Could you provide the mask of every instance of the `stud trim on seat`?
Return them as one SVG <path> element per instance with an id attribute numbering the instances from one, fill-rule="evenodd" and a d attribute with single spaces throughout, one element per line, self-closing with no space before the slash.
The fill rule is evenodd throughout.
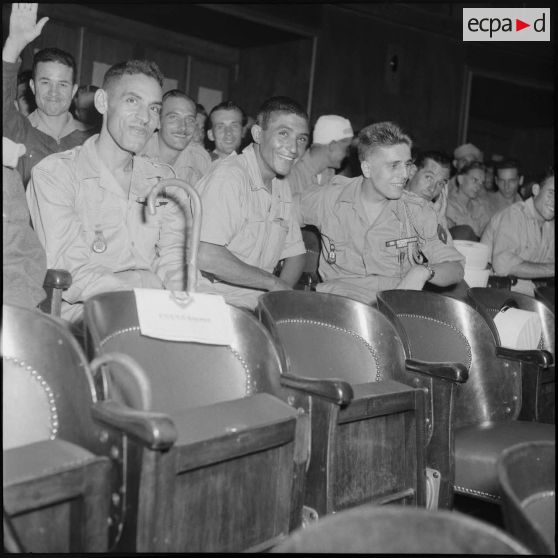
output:
<path id="1" fill-rule="evenodd" d="M 467 353 L 467 362 L 463 364 L 469 369 L 472 361 L 472 354 L 469 342 L 463 333 L 453 325 L 449 323 L 427 316 L 415 314 L 405 313 L 398 313 L 396 317 L 412 318 L 416 318 L 425 320 L 433 322 L 446 327 L 452 330 L 459 335 L 462 339 L 466 347 Z M 412 353 L 410 356 L 413 357 Z"/>
<path id="2" fill-rule="evenodd" d="M 59 420 L 55 397 L 52 389 L 44 377 L 30 365 L 28 365 L 25 361 L 9 356 L 2 356 L 3 360 L 13 362 L 15 365 L 25 369 L 40 385 L 46 394 L 50 413 L 50 435 L 49 439 L 54 440 L 58 434 L 59 426 Z"/>
<path id="3" fill-rule="evenodd" d="M 363 343 L 373 358 L 376 366 L 376 374 L 375 381 L 380 382 L 382 378 L 378 355 L 372 346 L 362 337 L 353 331 L 330 324 L 315 320 L 301 319 L 283 319 L 276 322 L 277 325 L 293 323 L 298 324 L 308 324 L 322 327 L 350 335 L 354 338 Z"/>
<path id="4" fill-rule="evenodd" d="M 245 371 L 245 391 L 247 395 L 252 395 L 254 392 L 253 378 L 252 377 L 251 371 L 246 362 L 240 354 L 236 350 L 229 346 L 227 348 L 241 364 Z M 135 333 L 140 331 L 139 325 L 130 327 L 115 331 L 100 341 L 99 346 L 102 347 L 109 341 L 114 339 L 120 335 L 128 333 Z"/>

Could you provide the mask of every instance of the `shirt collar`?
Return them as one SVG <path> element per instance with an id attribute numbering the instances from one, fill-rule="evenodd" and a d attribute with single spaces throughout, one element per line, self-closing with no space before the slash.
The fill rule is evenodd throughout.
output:
<path id="1" fill-rule="evenodd" d="M 251 190 L 267 189 L 264 184 L 257 158 L 255 150 L 254 143 L 251 143 L 241 152 L 246 162 L 246 167 L 248 171 L 250 179 L 250 186 Z M 272 179 L 272 186 L 276 179 Z"/>
<path id="2" fill-rule="evenodd" d="M 96 146 L 96 140 L 100 134 L 96 134 L 89 138 L 83 143 L 77 156 L 77 172 L 79 180 L 83 180 L 95 178 L 99 179 L 101 175 L 101 163 Z M 155 163 L 146 156 L 140 156 L 136 155 L 131 159 L 134 166 L 134 171 L 140 172 L 143 177 L 148 179 L 161 176 L 161 166 L 170 167 L 164 163 Z"/>
<path id="3" fill-rule="evenodd" d="M 77 120 L 68 111 L 66 122 L 59 137 L 53 139 L 60 139 L 65 137 L 75 131 L 85 131 L 88 129 L 84 124 Z M 32 126 L 42 132 L 52 137 L 52 132 L 45 124 L 38 113 L 38 109 L 36 109 L 31 113 L 27 117 Z"/>

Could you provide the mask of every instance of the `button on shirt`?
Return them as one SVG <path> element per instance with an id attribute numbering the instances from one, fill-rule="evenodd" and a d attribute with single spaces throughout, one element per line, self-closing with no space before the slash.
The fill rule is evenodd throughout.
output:
<path id="1" fill-rule="evenodd" d="M 482 242 L 492 245 L 492 264 L 497 275 L 509 275 L 512 267 L 525 261 L 536 263 L 553 263 L 555 259 L 555 220 L 541 222 L 536 216 L 536 211 L 532 197 L 527 200 L 518 202 L 497 214 L 494 225 L 494 229 L 489 236 L 483 236 Z"/>
<path id="2" fill-rule="evenodd" d="M 323 235 L 322 241 L 324 248 L 321 252 L 319 270 L 325 282 L 318 284 L 317 290 L 345 295 L 367 303 L 373 302 L 377 291 L 395 288 L 414 263 L 412 256 L 418 256 L 419 248 L 432 264 L 448 261 L 463 262 L 463 257 L 451 246 L 444 244 L 438 236 L 438 223 L 434 210 L 416 196 L 412 197 L 405 190 L 399 200 L 387 200 L 382 210 L 373 223 L 369 221 L 361 196 L 363 176 L 345 180 L 345 186 L 340 188 L 338 184 L 312 190 L 303 195 L 301 202 L 302 217 L 305 223 L 317 226 Z M 406 247 L 386 246 L 387 241 L 417 236 L 417 242 Z M 328 263 L 328 253 L 335 251 L 335 263 Z M 337 182 L 343 177 L 336 176 Z"/>
<path id="3" fill-rule="evenodd" d="M 179 290 L 183 289 L 185 228 L 184 212 L 175 199 L 174 188 L 167 189 L 167 205 L 159 205 L 155 216 L 148 215 L 145 199 L 160 179 L 174 177 L 168 166 L 158 164 L 144 157 L 133 157 L 130 190 L 127 194 L 99 158 L 97 152 L 95 135 L 80 147 L 47 157 L 33 169 L 27 195 L 33 225 L 46 251 L 48 268 L 64 268 L 72 274 L 72 285 L 63 295 L 62 317 L 73 321 L 81 312 L 81 303 L 87 298 L 98 293 L 144 286 L 159 286 Z M 97 254 L 92 248 L 94 241 L 100 238 L 104 244 L 104 250 Z M 149 277 L 151 273 L 159 285 L 142 283 L 141 277 Z M 143 274 L 133 274 L 142 269 Z M 132 271 L 126 275 L 118 273 Z"/>
<path id="4" fill-rule="evenodd" d="M 202 199 L 202 216 L 201 241 L 223 246 L 243 262 L 271 273 L 279 260 L 306 253 L 300 230 L 295 218 L 288 180 L 273 179 L 271 194 L 264 186 L 252 143 L 240 155 L 232 154 L 213 166 L 208 174 L 195 185 Z M 256 306 L 258 297 L 264 291 L 239 287 L 217 281 L 213 282 L 200 276 L 197 290 L 222 294 L 229 303 L 252 308 Z"/>
<path id="5" fill-rule="evenodd" d="M 17 74 L 21 63 L 11 63 L 3 61 L 3 135 L 15 142 L 24 144 L 27 152 L 19 159 L 18 168 L 25 187 L 31 175 L 31 169 L 45 157 L 51 154 L 65 151 L 81 144 L 92 135 L 93 131 L 87 130 L 85 125 L 75 119 L 68 113 L 68 120 L 58 140 L 49 135 L 48 130 L 38 115 L 36 110 L 27 117 L 18 112 L 14 104 L 17 93 Z"/>

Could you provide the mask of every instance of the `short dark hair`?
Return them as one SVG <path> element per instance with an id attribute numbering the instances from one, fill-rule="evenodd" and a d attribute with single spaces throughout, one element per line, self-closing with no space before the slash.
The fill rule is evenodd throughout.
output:
<path id="1" fill-rule="evenodd" d="M 451 160 L 450 156 L 442 152 L 434 150 L 428 150 L 426 151 L 422 151 L 418 153 L 415 162 L 417 169 L 420 169 L 425 167 L 428 160 L 431 160 L 443 167 L 448 167 L 446 168 L 451 169 Z"/>
<path id="2" fill-rule="evenodd" d="M 85 93 L 94 93 L 100 88 L 96 86 L 90 84 L 88 85 L 83 85 L 79 86 L 76 93 L 76 97 L 80 95 L 78 94 Z"/>
<path id="3" fill-rule="evenodd" d="M 205 108 L 202 104 L 198 103 L 196 103 L 196 114 L 204 114 L 207 118 L 207 112 Z"/>
<path id="4" fill-rule="evenodd" d="M 257 114 L 256 122 L 262 129 L 266 129 L 269 123 L 270 117 L 273 112 L 283 112 L 295 114 L 308 121 L 308 116 L 305 110 L 298 102 L 291 98 L 284 96 L 274 96 L 264 101 L 260 107 Z"/>
<path id="5" fill-rule="evenodd" d="M 545 171 L 540 175 L 540 179 L 538 181 L 539 185 L 542 187 L 543 183 L 549 179 L 555 176 L 554 166 L 550 166 L 545 169 Z"/>
<path id="6" fill-rule="evenodd" d="M 102 87 L 103 89 L 107 89 L 113 81 L 120 78 L 124 75 L 130 75 L 143 74 L 156 80 L 161 87 L 163 86 L 163 76 L 158 66 L 155 62 L 148 60 L 143 60 L 133 59 L 118 63 L 110 67 L 105 74 Z"/>
<path id="7" fill-rule="evenodd" d="M 404 133 L 402 129 L 395 123 L 391 122 L 379 122 L 368 126 L 362 129 L 357 137 L 357 144 L 359 160 L 363 162 L 369 152 L 378 147 L 399 145 L 400 144 L 407 144 L 411 149 L 412 145 L 412 141 L 408 135 Z"/>
<path id="8" fill-rule="evenodd" d="M 472 170 L 477 169 L 484 171 L 486 171 L 486 167 L 485 167 L 484 163 L 477 161 L 472 161 L 464 165 L 461 169 L 457 171 L 456 175 L 464 175 L 466 174 Z"/>
<path id="9" fill-rule="evenodd" d="M 495 172 L 497 175 L 497 171 L 505 169 L 516 169 L 519 175 L 520 171 L 520 164 L 518 159 L 509 158 L 497 163 L 495 166 Z"/>
<path id="10" fill-rule="evenodd" d="M 69 53 L 55 47 L 49 47 L 36 52 L 33 58 L 32 71 L 32 78 L 35 80 L 37 65 L 42 62 L 57 62 L 71 68 L 72 72 L 72 83 L 77 83 L 77 66 L 74 57 Z"/>
<path id="11" fill-rule="evenodd" d="M 22 84 L 24 84 L 29 85 L 29 81 L 32 77 L 32 73 L 31 70 L 24 70 L 19 73 L 18 72 L 17 80 L 17 84 L 18 86 Z"/>
<path id="12" fill-rule="evenodd" d="M 196 109 L 196 102 L 191 97 L 181 90 L 177 89 L 173 89 L 168 91 L 163 95 L 162 99 L 163 103 L 166 99 L 171 98 L 182 98 L 192 103 Z"/>
<path id="13" fill-rule="evenodd" d="M 214 113 L 219 110 L 234 110 L 238 111 L 241 115 L 241 123 L 243 127 L 246 123 L 246 116 L 244 110 L 237 104 L 231 100 L 227 100 L 220 103 L 214 107 L 213 107 L 208 116 L 208 120 L 211 124 L 212 121 L 211 118 Z"/>

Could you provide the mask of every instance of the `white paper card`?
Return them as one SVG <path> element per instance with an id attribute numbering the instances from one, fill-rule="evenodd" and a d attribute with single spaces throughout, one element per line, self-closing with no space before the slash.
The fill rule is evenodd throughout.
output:
<path id="1" fill-rule="evenodd" d="M 233 341 L 233 330 L 230 310 L 222 296 L 202 293 L 186 293 L 182 291 L 173 291 L 157 289 L 146 289 L 134 288 L 140 330 L 143 335 L 156 338 L 174 341 L 195 342 L 218 345 L 231 345 Z"/>
<path id="2" fill-rule="evenodd" d="M 106 71 L 112 66 L 109 64 L 103 63 L 95 61 L 93 63 L 92 77 L 91 80 L 91 84 L 101 88 Z"/>
<path id="3" fill-rule="evenodd" d="M 541 322 L 537 313 L 514 308 L 508 308 L 498 313 L 494 318 L 494 322 L 500 336 L 501 346 L 519 350 L 533 350 L 537 349 L 541 338 L 542 328 Z"/>
<path id="4" fill-rule="evenodd" d="M 202 104 L 208 113 L 212 110 L 211 109 L 223 101 L 223 93 L 222 91 L 204 87 L 200 86 L 198 90 L 198 103 Z"/>

